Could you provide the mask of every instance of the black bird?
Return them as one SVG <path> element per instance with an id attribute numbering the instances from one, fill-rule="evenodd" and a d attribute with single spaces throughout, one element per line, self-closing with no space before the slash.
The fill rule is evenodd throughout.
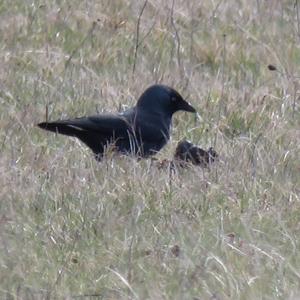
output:
<path id="1" fill-rule="evenodd" d="M 197 111 L 187 102 L 182 97 L 176 90 L 164 85 L 154 85 L 145 90 L 145 91 L 138 100 L 135 106 L 121 113 L 113 114 L 103 114 L 73 119 L 39 123 L 38 126 L 43 129 L 64 135 L 76 137 L 88 146 L 93 152 L 99 161 L 102 157 L 107 145 L 112 144 L 114 149 L 119 152 L 125 154 L 132 154 L 141 157 L 146 157 L 155 154 L 169 141 L 172 116 L 175 112 L 181 110 L 193 113 Z"/>

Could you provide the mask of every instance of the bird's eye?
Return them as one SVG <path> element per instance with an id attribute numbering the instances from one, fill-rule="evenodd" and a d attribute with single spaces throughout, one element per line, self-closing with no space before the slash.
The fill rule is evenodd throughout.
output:
<path id="1" fill-rule="evenodd" d="M 172 98 L 171 96 L 171 101 L 174 102 L 178 101 L 177 100 L 177 98 L 173 96 Z"/>

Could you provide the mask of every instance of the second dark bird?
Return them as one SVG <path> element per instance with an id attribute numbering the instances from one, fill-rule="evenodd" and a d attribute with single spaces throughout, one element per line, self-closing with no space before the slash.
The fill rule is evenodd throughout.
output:
<path id="1" fill-rule="evenodd" d="M 209 167 L 209 165 L 215 161 L 218 157 L 218 154 L 211 146 L 207 151 L 194 144 L 186 140 L 181 140 L 177 145 L 174 156 L 174 160 L 180 164 L 178 165 L 185 166 L 187 162 L 188 163 L 192 163 L 193 165 L 197 165 L 203 167 Z"/>
<path id="2" fill-rule="evenodd" d="M 187 103 L 177 91 L 165 85 L 153 85 L 147 89 L 140 97 L 135 106 L 121 113 L 111 114 L 103 114 L 73 119 L 39 123 L 38 126 L 43 129 L 64 135 L 76 137 L 88 146 L 93 152 L 99 161 L 102 157 L 107 145 L 112 144 L 115 150 L 124 154 L 132 154 L 141 157 L 146 157 L 155 154 L 166 144 L 170 137 L 172 115 L 179 110 L 190 112 L 197 112 L 188 102 Z"/>

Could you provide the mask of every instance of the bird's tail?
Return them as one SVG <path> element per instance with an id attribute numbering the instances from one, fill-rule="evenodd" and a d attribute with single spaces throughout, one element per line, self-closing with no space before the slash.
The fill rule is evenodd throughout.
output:
<path id="1" fill-rule="evenodd" d="M 61 134 L 69 136 L 78 136 L 82 130 L 80 127 L 77 127 L 73 125 L 69 124 L 65 121 L 57 121 L 53 122 L 44 122 L 37 124 L 37 126 L 45 130 Z"/>
<path id="2" fill-rule="evenodd" d="M 74 124 L 74 121 L 66 120 L 63 121 L 45 122 L 37 124 L 37 126 L 45 130 L 65 135 L 70 136 L 76 137 L 86 144 L 87 146 L 91 148 L 95 155 L 97 160 L 101 160 L 101 156 L 104 150 L 105 143 L 101 143 L 101 135 L 99 135 L 97 139 L 95 135 L 92 131 L 89 131 Z"/>

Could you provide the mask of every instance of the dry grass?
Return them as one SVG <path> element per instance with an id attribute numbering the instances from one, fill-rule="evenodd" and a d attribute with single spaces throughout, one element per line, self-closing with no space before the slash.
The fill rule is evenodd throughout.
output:
<path id="1" fill-rule="evenodd" d="M 299 104 L 300 48 L 299 1 L 175 1 L 149 0 L 142 12 L 144 1 L 46 1 L 44 5 L 39 1 L 3 0 L 0 6 L 0 106 L 0 168 L 1 172 L 0 189 L 0 299 L 298 299 L 300 295 L 300 253 L 299 249 L 300 211 L 300 119 Z M 142 161 L 121 157 L 109 157 L 101 163 L 94 162 L 91 154 L 82 144 L 69 138 L 47 134 L 33 125 L 45 119 L 45 105 L 49 105 L 49 119 L 79 116 L 100 111 L 118 110 L 133 104 L 142 91 L 156 81 L 176 87 L 198 109 L 202 120 L 197 122 L 189 114 L 179 113 L 174 120 L 172 141 L 157 157 L 170 158 L 178 140 L 185 137 L 205 148 L 214 144 L 222 159 L 210 171 L 192 168 L 180 171 L 171 177 L 167 170 L 159 170 L 148 160 Z M 266 67 L 273 64 L 278 69 L 272 72 Z"/>

